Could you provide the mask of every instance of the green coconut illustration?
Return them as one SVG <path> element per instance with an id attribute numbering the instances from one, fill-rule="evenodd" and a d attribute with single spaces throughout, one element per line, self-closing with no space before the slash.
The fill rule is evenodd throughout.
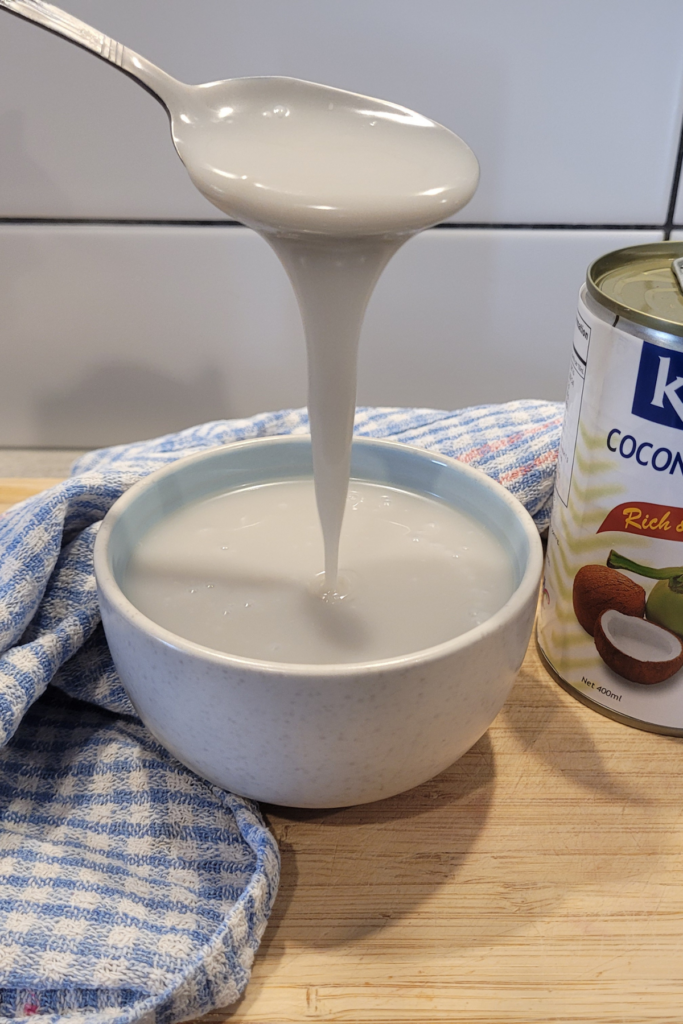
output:
<path id="1" fill-rule="evenodd" d="M 674 567 L 654 568 L 640 564 L 612 550 L 607 560 L 607 566 L 616 569 L 625 570 L 652 579 L 658 580 L 647 598 L 645 613 L 647 619 L 683 637 L 683 566 Z"/>

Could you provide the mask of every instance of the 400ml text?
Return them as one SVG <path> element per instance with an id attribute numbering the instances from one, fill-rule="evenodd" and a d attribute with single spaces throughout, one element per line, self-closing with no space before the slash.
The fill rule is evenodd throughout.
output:
<path id="1" fill-rule="evenodd" d="M 598 685 L 583 675 L 581 682 L 586 686 L 604 695 L 617 701 L 621 701 L 622 697 L 619 695 L 613 692 L 608 688 L 602 685 Z"/>

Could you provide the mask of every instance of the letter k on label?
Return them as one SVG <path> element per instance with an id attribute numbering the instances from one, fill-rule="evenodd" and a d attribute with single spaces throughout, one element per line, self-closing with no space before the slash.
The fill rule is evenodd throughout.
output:
<path id="1" fill-rule="evenodd" d="M 660 407 L 664 405 L 663 398 L 666 396 L 681 421 L 683 421 L 683 403 L 677 393 L 678 389 L 683 385 L 683 377 L 677 377 L 667 385 L 667 380 L 670 368 L 671 359 L 668 357 L 659 356 L 659 367 L 652 400 L 650 404 Z"/>

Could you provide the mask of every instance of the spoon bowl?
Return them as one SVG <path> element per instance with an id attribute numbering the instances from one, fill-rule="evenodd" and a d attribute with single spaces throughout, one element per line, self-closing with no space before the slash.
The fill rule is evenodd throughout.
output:
<path id="1" fill-rule="evenodd" d="M 286 77 L 253 77 L 185 87 L 171 113 L 172 136 L 176 148 L 195 185 L 213 204 L 260 231 L 295 231 L 342 235 L 414 233 L 451 215 L 467 202 L 478 184 L 478 164 L 471 150 L 459 137 L 437 123 L 402 106 L 328 86 Z"/>

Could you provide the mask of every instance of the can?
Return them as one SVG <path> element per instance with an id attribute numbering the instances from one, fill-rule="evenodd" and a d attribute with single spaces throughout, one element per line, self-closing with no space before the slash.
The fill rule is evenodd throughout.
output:
<path id="1" fill-rule="evenodd" d="M 590 266 L 579 299 L 558 464 L 537 635 L 541 652 L 560 685 L 593 709 L 629 725 L 654 732 L 683 735 L 683 243 L 663 242 L 625 248 L 599 258 Z"/>

